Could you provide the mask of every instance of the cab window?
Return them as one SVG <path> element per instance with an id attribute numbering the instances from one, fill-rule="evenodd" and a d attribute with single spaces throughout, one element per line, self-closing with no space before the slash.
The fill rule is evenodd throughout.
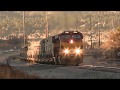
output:
<path id="1" fill-rule="evenodd" d="M 61 39 L 65 39 L 70 38 L 70 35 L 63 35 L 62 34 Z"/>
<path id="2" fill-rule="evenodd" d="M 80 35 L 72 35 L 72 38 L 80 38 Z"/>

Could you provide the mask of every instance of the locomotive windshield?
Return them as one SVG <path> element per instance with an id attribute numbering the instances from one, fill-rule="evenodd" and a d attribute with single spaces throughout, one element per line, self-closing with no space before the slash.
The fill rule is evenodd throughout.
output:
<path id="1" fill-rule="evenodd" d="M 70 39 L 77 40 L 82 40 L 83 38 L 83 37 L 82 33 L 75 31 L 65 31 L 65 32 L 60 34 L 60 39 L 63 41 L 69 41 Z"/>
<path id="2" fill-rule="evenodd" d="M 72 35 L 61 35 L 60 38 L 63 39 L 70 39 L 71 38 L 76 39 L 80 39 L 82 37 L 80 35 L 76 34 Z"/>
<path id="3" fill-rule="evenodd" d="M 65 39 L 70 38 L 70 35 L 63 35 L 62 34 L 61 39 Z"/>
<path id="4" fill-rule="evenodd" d="M 80 38 L 80 35 L 72 35 L 72 38 Z"/>

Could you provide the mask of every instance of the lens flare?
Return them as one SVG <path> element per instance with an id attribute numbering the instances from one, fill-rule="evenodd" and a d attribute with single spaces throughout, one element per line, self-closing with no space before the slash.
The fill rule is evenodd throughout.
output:
<path id="1" fill-rule="evenodd" d="M 78 54 L 82 53 L 82 50 L 77 48 L 76 50 L 75 48 L 75 53 Z"/>
<path id="2" fill-rule="evenodd" d="M 73 40 L 70 40 L 70 43 L 73 43 Z"/>
<path id="3" fill-rule="evenodd" d="M 68 48 L 67 50 L 66 48 L 64 51 L 65 54 L 68 54 L 69 52 Z"/>
<path id="4" fill-rule="evenodd" d="M 81 50 L 77 49 L 74 51 L 78 54 L 81 52 L 79 51 Z"/>

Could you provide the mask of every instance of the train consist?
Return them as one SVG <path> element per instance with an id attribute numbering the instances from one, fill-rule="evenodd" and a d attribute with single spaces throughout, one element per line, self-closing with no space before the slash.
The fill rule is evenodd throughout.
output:
<path id="1" fill-rule="evenodd" d="M 30 45 L 27 46 L 22 48 L 20 52 L 20 59 L 31 61 L 35 62 L 39 60 L 40 58 L 40 42 L 38 41 L 32 41 L 31 40 Z"/>
<path id="2" fill-rule="evenodd" d="M 35 41 L 34 43 L 32 42 L 30 46 L 26 47 L 21 50 L 20 57 L 22 59 L 31 61 L 40 63 L 51 64 L 58 64 L 73 65 L 77 65 L 83 62 L 83 34 L 81 32 L 77 31 L 65 31 L 61 33 L 56 35 L 47 37 L 48 38 L 43 39 L 35 44 Z"/>

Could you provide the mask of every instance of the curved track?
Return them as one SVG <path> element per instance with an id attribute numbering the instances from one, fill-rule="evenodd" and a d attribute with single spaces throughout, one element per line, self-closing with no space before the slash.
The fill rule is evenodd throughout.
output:
<path id="1" fill-rule="evenodd" d="M 99 71 L 110 72 L 117 72 L 115 73 L 119 72 L 118 73 L 120 72 L 120 68 L 119 67 L 115 67 L 105 66 L 104 65 L 100 66 L 89 64 L 84 64 L 86 63 L 80 64 L 77 66 L 73 65 L 69 65 L 55 64 L 51 63 L 53 64 L 48 63 L 50 64 L 46 63 L 41 64 L 43 63 L 37 63 L 36 65 L 40 64 L 41 65 L 48 65 L 54 67 L 72 67 L 82 69 L 94 70 L 97 71 L 95 70 Z"/>
<path id="2" fill-rule="evenodd" d="M 10 65 L 18 69 L 25 71 L 27 73 L 32 74 L 30 75 L 34 74 L 37 75 L 41 78 L 50 79 L 48 78 L 53 79 L 107 79 L 105 78 L 112 79 L 120 79 L 120 68 L 116 67 L 112 67 L 98 66 L 98 65 L 96 66 L 91 64 L 87 64 L 85 63 L 81 64 L 78 66 L 70 66 L 60 65 L 42 64 L 36 63 L 25 61 L 18 59 L 14 60 L 11 60 Z"/>
<path id="3" fill-rule="evenodd" d="M 119 73 L 120 72 L 120 68 L 118 67 L 112 67 L 100 66 L 88 65 L 84 65 L 80 66 L 77 66 L 80 68 L 87 69 L 100 71 L 109 72 L 118 72 Z"/>

